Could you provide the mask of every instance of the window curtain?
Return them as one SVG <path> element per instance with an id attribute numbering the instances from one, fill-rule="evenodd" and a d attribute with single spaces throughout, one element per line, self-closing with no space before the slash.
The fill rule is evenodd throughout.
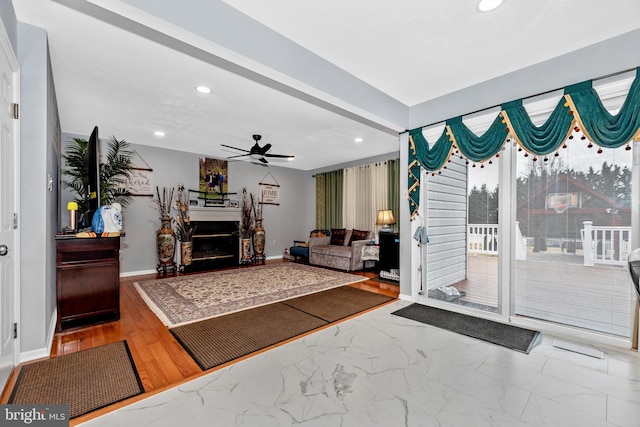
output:
<path id="1" fill-rule="evenodd" d="M 592 80 L 566 87 L 563 97 L 545 123 L 540 126 L 534 126 L 520 100 L 509 102 L 502 105 L 502 110 L 490 127 L 482 136 L 475 135 L 463 122 L 461 116 L 446 121 L 445 130 L 432 146 L 424 137 L 420 127 L 409 131 L 408 184 L 410 210 L 412 218 L 418 211 L 419 203 L 420 167 L 433 173 L 440 171 L 454 154 L 476 163 L 491 162 L 491 158 L 497 157 L 507 139 L 511 136 L 519 146 L 529 154 L 542 157 L 542 161 L 548 160 L 547 156 L 558 150 L 576 126 L 590 142 L 604 148 L 616 148 L 640 138 L 640 66 L 636 70 L 636 75 L 625 101 L 618 114 L 612 115 L 607 111 L 593 87 Z"/>
<path id="2" fill-rule="evenodd" d="M 377 211 L 381 209 L 387 209 L 388 186 L 387 169 L 386 164 L 382 163 L 364 165 L 345 169 L 343 205 L 344 206 L 343 221 L 344 227 L 353 229 L 375 231 L 376 225 Z"/>
<path id="3" fill-rule="evenodd" d="M 337 170 L 316 175 L 316 228 L 321 229 L 342 228 L 343 196 L 343 170 Z"/>
<path id="4" fill-rule="evenodd" d="M 398 232 L 400 224 L 399 216 L 400 212 L 400 164 L 399 160 L 389 160 L 387 163 L 387 186 L 388 190 L 387 195 L 387 207 L 392 210 L 396 223 L 392 226 L 393 232 Z"/>

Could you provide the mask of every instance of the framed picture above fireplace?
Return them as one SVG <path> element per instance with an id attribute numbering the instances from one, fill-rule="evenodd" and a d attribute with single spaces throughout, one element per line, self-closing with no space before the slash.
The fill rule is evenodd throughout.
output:
<path id="1" fill-rule="evenodd" d="M 219 159 L 211 158 L 201 157 L 199 163 L 199 188 L 200 194 L 205 200 L 210 199 L 225 199 L 228 192 L 228 161 Z"/>

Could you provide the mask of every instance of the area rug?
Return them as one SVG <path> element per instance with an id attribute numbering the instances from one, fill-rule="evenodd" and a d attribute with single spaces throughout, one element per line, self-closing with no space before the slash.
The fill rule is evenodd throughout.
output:
<path id="1" fill-rule="evenodd" d="M 13 404 L 30 404 L 39 405 L 64 404 L 69 405 L 69 416 L 73 418 L 137 395 L 143 393 L 144 389 L 134 364 L 126 341 L 121 341 L 25 365 L 21 369 L 8 403 Z"/>
<path id="2" fill-rule="evenodd" d="M 302 297 L 249 309 L 172 328 L 169 330 L 202 369 L 206 370 L 276 344 L 331 323 L 335 320 L 355 314 L 392 300 L 394 298 L 348 287 L 343 287 L 319 292 Z M 351 298 L 351 302 L 345 304 L 343 298 Z"/>
<path id="3" fill-rule="evenodd" d="M 294 263 L 279 263 L 268 265 L 258 266 L 146 281 L 136 282 L 134 285 L 146 303 L 165 325 L 172 327 L 226 314 L 336 287 L 367 280 L 365 277 Z"/>
<path id="4" fill-rule="evenodd" d="M 528 354 L 539 341 L 540 337 L 540 332 L 462 314 L 414 303 L 392 313 L 392 314 L 478 339 Z"/>

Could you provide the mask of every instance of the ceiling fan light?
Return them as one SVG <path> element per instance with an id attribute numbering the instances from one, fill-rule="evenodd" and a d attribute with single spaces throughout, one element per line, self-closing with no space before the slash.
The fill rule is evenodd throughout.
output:
<path id="1" fill-rule="evenodd" d="M 503 2 L 503 0 L 480 0 L 477 7 L 480 12 L 489 12 L 494 10 L 498 8 Z"/>

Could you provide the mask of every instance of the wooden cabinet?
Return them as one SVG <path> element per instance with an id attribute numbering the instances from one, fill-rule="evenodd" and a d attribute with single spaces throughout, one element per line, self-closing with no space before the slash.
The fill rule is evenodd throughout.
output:
<path id="1" fill-rule="evenodd" d="M 63 236 L 57 236 L 56 242 L 57 296 L 57 332 L 69 328 L 116 320 L 120 319 L 119 290 L 119 259 L 120 237 L 86 239 Z"/>

